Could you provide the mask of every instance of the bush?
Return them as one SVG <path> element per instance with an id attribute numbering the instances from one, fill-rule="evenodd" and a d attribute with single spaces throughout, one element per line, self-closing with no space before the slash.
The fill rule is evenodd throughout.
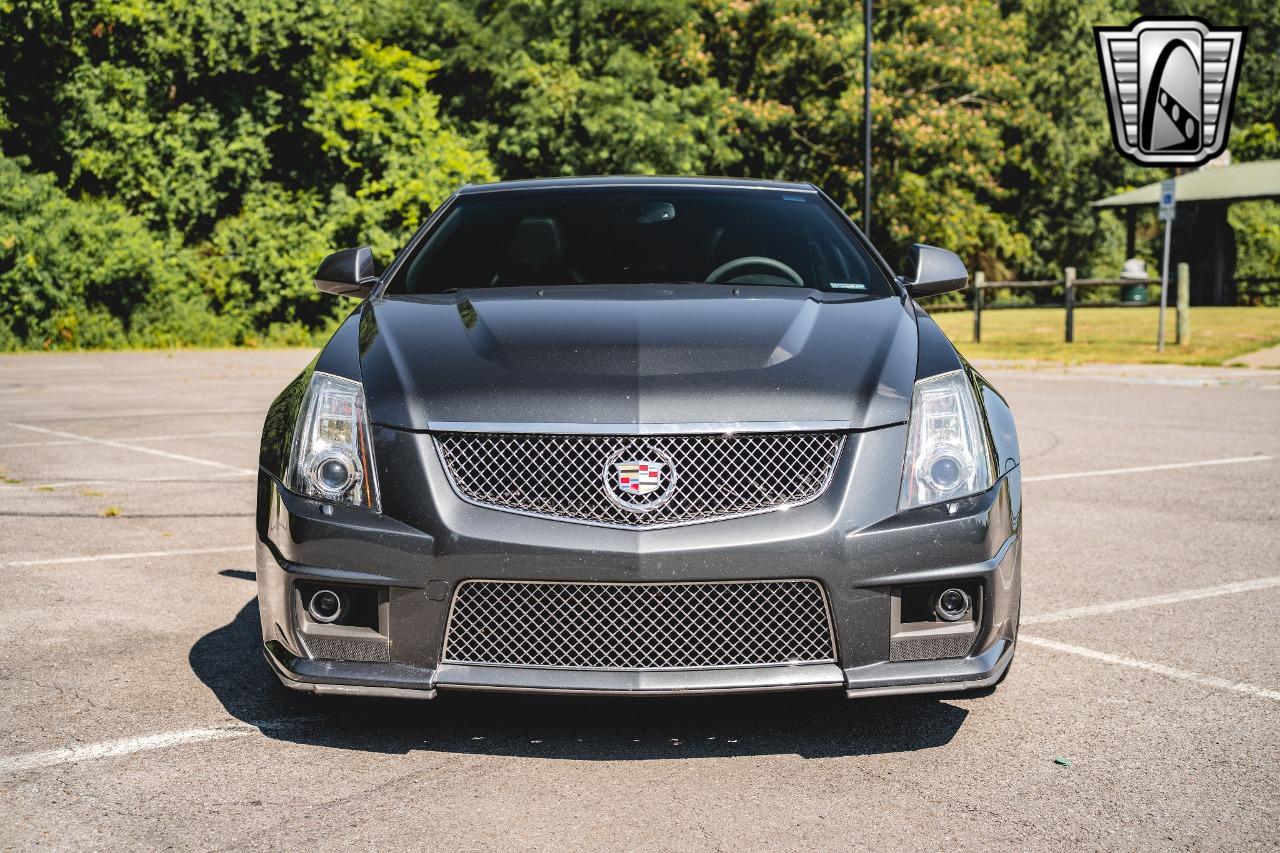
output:
<path id="1" fill-rule="evenodd" d="M 235 216 L 221 221 L 208 241 L 199 247 L 197 277 L 205 296 L 219 315 L 230 320 L 248 336 L 265 331 L 273 324 L 295 324 L 310 328 L 322 325 L 335 308 L 335 302 L 319 293 L 312 285 L 312 277 L 320 261 L 335 248 L 332 224 L 326 221 L 322 203 L 314 194 L 291 192 L 275 185 L 266 185 L 246 196 L 244 208 Z"/>
<path id="2" fill-rule="evenodd" d="M 1280 203 L 1269 201 L 1249 201 L 1233 204 L 1229 211 L 1229 221 L 1235 232 L 1238 258 L 1235 274 L 1237 279 L 1253 279 L 1258 281 L 1242 284 L 1241 303 L 1275 306 L 1280 305 Z"/>
<path id="3" fill-rule="evenodd" d="M 104 199 L 70 199 L 59 189 L 53 175 L 24 172 L 22 161 L 0 156 L 0 315 L 5 316 L 7 338 L 30 348 L 61 349 L 125 346 L 132 340 L 154 340 L 168 328 L 168 339 L 176 343 L 190 336 L 229 341 L 226 335 L 196 334 L 193 324 L 203 327 L 210 323 L 209 305 L 191 279 L 192 255 L 175 239 L 162 237 L 117 202 Z M 186 316 L 185 323 L 174 323 L 178 316 Z"/>

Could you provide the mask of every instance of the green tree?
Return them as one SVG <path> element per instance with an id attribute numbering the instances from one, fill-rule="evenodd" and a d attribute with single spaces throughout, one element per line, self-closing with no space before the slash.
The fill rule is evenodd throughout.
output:
<path id="1" fill-rule="evenodd" d="M 334 224 L 326 218 L 324 201 L 316 192 L 292 191 L 275 184 L 265 184 L 246 195 L 243 211 L 220 221 L 211 237 L 199 247 L 198 283 L 217 315 L 230 319 L 246 338 L 276 330 L 290 330 L 296 338 L 299 330 L 323 328 L 343 306 L 317 292 L 312 284 L 312 276 L 323 257 L 337 246 Z"/>
<path id="2" fill-rule="evenodd" d="M 232 115 L 201 98 L 177 105 L 155 103 L 154 88 L 143 71 L 135 66 L 87 63 L 74 69 L 62 90 L 63 103 L 69 108 L 63 123 L 63 144 L 70 158 L 69 185 L 80 191 L 112 196 L 160 226 L 191 235 L 205 234 L 220 217 L 232 212 L 241 195 L 267 172 L 272 160 L 268 142 L 278 110 L 278 95 L 267 90 L 253 103 Z"/>
<path id="3" fill-rule="evenodd" d="M 3 145 L 9 154 L 28 157 L 38 171 L 54 171 L 69 190 L 116 198 L 160 228 L 175 228 L 190 240 L 207 234 L 217 219 L 237 210 L 241 194 L 290 160 L 297 149 L 298 111 L 280 106 L 296 104 L 328 62 L 324 51 L 343 27 L 334 0 L 13 0 L 12 6 L 0 19 L 0 46 L 8 123 Z"/>
<path id="4" fill-rule="evenodd" d="M 372 43 L 347 31 L 348 20 L 332 0 L 73 0 L 64 3 L 18 0 L 0 17 L 0 72 L 5 82 L 0 142 L 26 159 L 5 161 L 5 178 L 16 190 L 7 212 L 13 239 L 0 263 L 12 312 L 7 339 L 55 345 L 120 345 L 131 342 L 302 340 L 331 323 L 339 305 L 316 295 L 309 279 L 324 253 L 343 244 L 371 243 L 388 260 L 431 209 L 459 184 L 496 178 L 482 145 L 453 130 L 439 115 L 439 99 L 429 88 L 437 65 L 398 48 Z M 56 246 L 39 230 L 42 222 L 65 243 Z M 188 327 L 203 320 L 210 334 Z"/>
<path id="5" fill-rule="evenodd" d="M 63 194 L 52 175 L 27 172 L 21 160 L 0 156 L 0 319 L 0 340 L 10 347 L 61 348 L 120 346 L 130 343 L 181 343 L 209 345 L 234 342 L 232 324 L 213 318 L 208 305 L 188 285 L 195 260 L 189 252 L 150 231 L 144 220 L 129 213 L 119 202 L 97 199 L 74 200 Z"/>
<path id="6" fill-rule="evenodd" d="M 945 244 L 991 272 L 1015 269 L 1032 257 L 1029 241 L 1019 228 L 1006 172 L 1020 162 L 1022 137 L 1040 120 L 1022 82 L 1026 72 L 1025 27 L 1019 15 L 1002 16 L 995 5 L 977 0 L 940 5 L 893 0 L 878 7 L 873 95 L 873 237 L 895 261 L 912 241 Z M 751 3 L 705 0 L 700 24 L 701 42 L 690 55 L 710 55 L 710 72 L 732 93 L 727 105 L 734 122 L 728 132 L 740 157 L 735 173 L 814 180 L 849 210 L 857 212 L 862 184 L 862 9 L 842 3 L 815 4 L 793 0 Z"/>
<path id="7" fill-rule="evenodd" d="M 336 225 L 336 233 L 349 241 L 370 243 L 381 258 L 389 258 L 420 224 L 424 216 L 461 184 L 496 180 L 496 174 L 481 144 L 449 127 L 439 115 L 440 97 L 428 88 L 439 64 L 395 47 L 357 39 L 353 55 L 335 59 L 321 87 L 303 103 L 310 112 L 304 125 L 315 134 L 326 157 L 323 169 L 334 185 L 327 214 Z"/>
<path id="8" fill-rule="evenodd" d="M 498 171 L 507 179 L 582 174 L 719 174 L 736 158 L 723 136 L 726 120 L 723 91 L 716 81 L 675 68 L 670 58 L 682 51 L 698 21 L 696 6 L 688 0 L 524 0 L 499 4 L 476 0 L 443 0 L 423 8 L 411 0 L 384 0 L 368 10 L 365 27 L 380 37 L 440 63 L 439 86 L 445 113 L 484 136 Z"/>
<path id="9" fill-rule="evenodd" d="M 1027 23 L 1027 92 L 1040 114 L 1040 120 L 1027 128 L 1023 156 L 1012 181 L 1022 189 L 1016 194 L 1018 219 L 1033 248 L 1033 257 L 1021 270 L 1031 278 L 1058 278 L 1064 265 L 1076 266 L 1081 275 L 1116 276 L 1124 259 L 1123 223 L 1114 215 L 1093 209 L 1090 204 L 1123 186 L 1142 184 L 1154 179 L 1153 171 L 1132 164 L 1114 148 L 1095 48 L 1093 26 L 1127 24 L 1136 16 L 1123 0 L 1028 0 L 1020 6 Z"/>

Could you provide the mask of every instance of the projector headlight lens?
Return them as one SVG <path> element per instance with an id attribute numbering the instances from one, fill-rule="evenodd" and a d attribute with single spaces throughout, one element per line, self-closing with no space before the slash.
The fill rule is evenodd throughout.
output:
<path id="1" fill-rule="evenodd" d="M 984 491 L 992 485 L 992 471 L 985 433 L 982 427 L 972 386 L 963 370 L 917 381 L 913 399 L 908 441 L 899 504 L 899 511 L 963 497 Z"/>
<path id="2" fill-rule="evenodd" d="M 326 495 L 337 497 L 343 495 L 358 477 L 357 464 L 341 450 L 331 450 L 313 460 L 309 466 L 309 477 L 316 487 Z"/>

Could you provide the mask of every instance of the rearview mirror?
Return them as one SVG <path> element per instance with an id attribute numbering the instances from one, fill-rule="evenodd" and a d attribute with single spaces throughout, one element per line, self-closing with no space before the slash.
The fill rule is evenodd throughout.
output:
<path id="1" fill-rule="evenodd" d="M 331 254 L 322 261 L 316 273 L 314 281 L 316 288 L 323 293 L 361 298 L 367 297 L 377 282 L 374 258 L 370 247 L 362 247 L 342 250 Z"/>
<path id="2" fill-rule="evenodd" d="M 903 280 L 909 295 L 916 299 L 963 289 L 967 285 L 968 273 L 961 259 L 954 253 L 944 249 L 921 244 L 913 244 L 908 253 L 907 268 Z"/>

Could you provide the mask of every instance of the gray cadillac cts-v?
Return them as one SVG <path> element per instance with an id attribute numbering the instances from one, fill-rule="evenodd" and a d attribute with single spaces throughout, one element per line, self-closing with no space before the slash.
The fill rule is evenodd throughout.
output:
<path id="1" fill-rule="evenodd" d="M 1014 653 L 1020 600 L 1021 508 L 1019 450 L 1007 403 L 957 352 L 914 299 L 965 287 L 967 272 L 953 253 L 917 244 L 899 277 L 829 198 L 812 185 L 712 179 L 596 178 L 501 183 L 463 188 L 442 204 L 380 276 L 368 248 L 340 251 L 321 263 L 318 289 L 362 300 L 318 356 L 272 403 L 263 430 L 257 505 L 257 580 L 266 659 L 285 686 L 311 692 L 431 698 L 444 688 L 640 695 L 839 688 L 851 697 L 991 687 L 1003 677 Z"/>

